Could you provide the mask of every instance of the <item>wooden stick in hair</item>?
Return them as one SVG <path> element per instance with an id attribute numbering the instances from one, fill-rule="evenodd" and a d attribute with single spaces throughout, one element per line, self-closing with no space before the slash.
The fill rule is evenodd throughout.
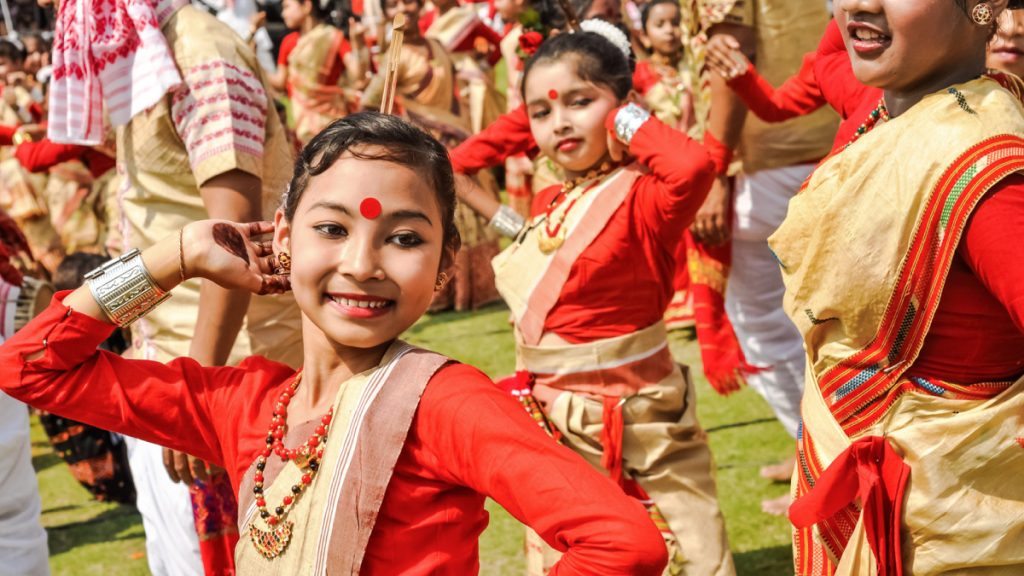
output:
<path id="1" fill-rule="evenodd" d="M 576 12 L 570 1 L 571 0 L 557 0 L 559 6 L 565 15 L 568 28 L 573 32 L 576 33 L 581 31 L 580 21 Z"/>
<path id="2" fill-rule="evenodd" d="M 392 114 L 396 94 L 400 57 L 404 36 L 404 29 L 406 25 L 406 18 L 404 14 L 397 14 L 393 21 L 391 42 L 388 50 L 384 73 L 384 82 L 383 93 L 380 111 L 385 114 Z"/>

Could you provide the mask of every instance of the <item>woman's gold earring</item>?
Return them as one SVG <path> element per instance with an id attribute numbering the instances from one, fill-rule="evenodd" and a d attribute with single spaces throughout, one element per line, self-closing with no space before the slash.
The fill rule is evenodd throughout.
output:
<path id="1" fill-rule="evenodd" d="M 449 278 L 446 272 L 440 272 L 435 283 L 435 292 L 442 290 L 447 282 Z"/>
<path id="2" fill-rule="evenodd" d="M 990 4 L 986 2 L 982 2 L 974 6 L 971 15 L 971 17 L 974 23 L 979 26 L 988 26 L 993 22 L 994 16 L 994 12 Z"/>
<path id="3" fill-rule="evenodd" d="M 290 275 L 291 263 L 290 254 L 285 251 L 276 253 L 276 262 L 277 264 L 274 269 L 274 274 L 279 275 Z"/>

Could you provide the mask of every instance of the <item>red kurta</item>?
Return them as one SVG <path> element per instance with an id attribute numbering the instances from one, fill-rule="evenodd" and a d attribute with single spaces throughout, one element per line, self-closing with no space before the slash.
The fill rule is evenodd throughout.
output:
<path id="1" fill-rule="evenodd" d="M 628 196 L 599 235 L 574 263 L 558 300 L 545 320 L 544 328 L 571 342 L 578 343 L 628 334 L 650 326 L 661 320 L 673 292 L 673 277 L 676 265 L 675 250 L 684 230 L 691 224 L 715 179 L 715 169 L 705 147 L 652 117 L 634 135 L 629 148 L 631 155 L 651 172 L 636 180 Z M 540 192 L 534 199 L 533 215 L 544 213 L 560 191 L 560 186 L 552 186 Z"/>
<path id="2" fill-rule="evenodd" d="M 385 496 L 363 563 L 362 574 L 463 575 L 478 572 L 478 537 L 487 525 L 484 497 L 488 495 L 566 554 L 552 574 L 660 574 L 667 560 L 662 538 L 642 507 L 568 449 L 550 441 L 520 407 L 476 368 L 454 363 L 438 371 L 428 383 Z M 251 356 L 236 367 L 204 367 L 186 357 L 167 363 L 126 359 L 95 348 L 114 330 L 110 324 L 71 311 L 61 303 L 67 292 L 58 294 L 48 310 L 0 347 L 0 388 L 17 399 L 57 414 L 180 450 L 226 467 L 235 491 L 248 467 L 264 447 L 273 404 L 295 373 L 289 367 Z M 22 357 L 40 349 L 45 342 L 47 352 L 39 359 L 25 363 Z"/>

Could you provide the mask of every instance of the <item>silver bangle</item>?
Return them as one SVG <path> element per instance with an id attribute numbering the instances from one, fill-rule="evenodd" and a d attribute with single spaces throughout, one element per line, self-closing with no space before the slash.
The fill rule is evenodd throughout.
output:
<path id="1" fill-rule="evenodd" d="M 85 277 L 93 297 L 113 323 L 119 326 L 127 326 L 150 311 L 171 296 L 160 288 L 145 267 L 139 249 L 135 249 L 119 257 L 88 273 Z"/>
<path id="2" fill-rule="evenodd" d="M 489 226 L 497 231 L 504 236 L 511 238 L 515 238 L 523 227 L 525 223 L 524 219 L 508 205 L 501 205 L 489 222 Z"/>
<path id="3" fill-rule="evenodd" d="M 628 146 L 636 133 L 640 128 L 651 116 L 650 112 L 633 103 L 631 103 L 621 108 L 616 114 L 614 121 L 615 132 L 618 139 Z"/>

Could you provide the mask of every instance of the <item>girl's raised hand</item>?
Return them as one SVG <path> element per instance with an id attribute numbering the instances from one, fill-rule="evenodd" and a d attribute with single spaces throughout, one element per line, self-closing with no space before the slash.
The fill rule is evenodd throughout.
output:
<path id="1" fill-rule="evenodd" d="M 182 232 L 182 255 L 185 276 L 200 277 L 210 280 L 227 289 L 245 289 L 257 294 L 282 293 L 290 289 L 289 276 L 275 273 L 277 262 L 270 239 L 260 241 L 259 237 L 274 232 L 274 225 L 270 222 L 257 222 L 241 224 L 222 220 L 205 220 L 188 224 Z"/>
<path id="2" fill-rule="evenodd" d="M 710 70 L 724 78 L 730 80 L 746 74 L 750 63 L 741 50 L 741 46 L 737 40 L 728 34 L 716 34 L 708 41 L 707 48 L 706 63 Z"/>

